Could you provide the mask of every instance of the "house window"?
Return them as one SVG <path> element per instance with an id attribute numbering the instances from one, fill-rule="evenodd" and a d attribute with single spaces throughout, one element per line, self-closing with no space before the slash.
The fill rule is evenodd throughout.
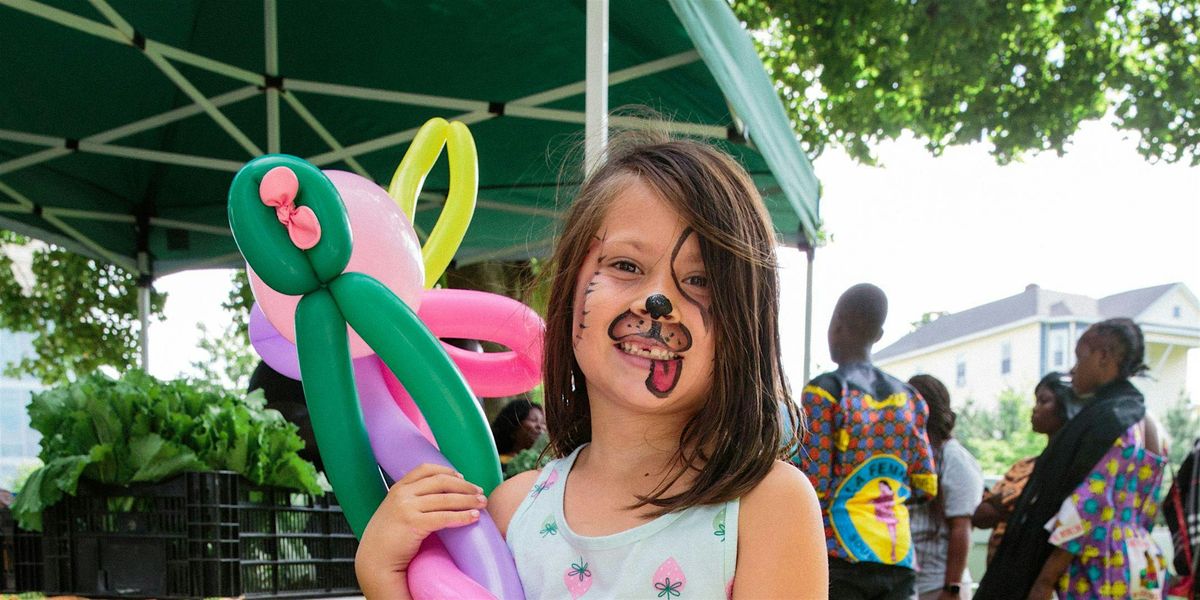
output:
<path id="1" fill-rule="evenodd" d="M 966 387 L 966 369 L 965 358 L 961 355 L 957 358 L 956 365 L 956 387 Z"/>
<path id="2" fill-rule="evenodd" d="M 1011 371 L 1011 342 L 1004 342 L 1001 347 L 1001 361 L 1000 368 L 1001 374 L 1009 374 Z"/>
<path id="3" fill-rule="evenodd" d="M 1177 305 L 1173 307 L 1172 314 L 1173 318 L 1177 318 L 1175 319 L 1181 318 L 1182 314 L 1181 307 Z"/>
<path id="4" fill-rule="evenodd" d="M 1050 369 L 1055 370 L 1066 369 L 1068 358 L 1068 332 L 1063 328 L 1058 330 L 1052 330 L 1049 334 L 1049 343 L 1050 351 L 1049 355 L 1050 363 Z"/>

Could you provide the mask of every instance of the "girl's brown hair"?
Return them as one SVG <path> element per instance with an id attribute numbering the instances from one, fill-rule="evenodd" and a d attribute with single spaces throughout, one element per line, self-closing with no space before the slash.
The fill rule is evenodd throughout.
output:
<path id="1" fill-rule="evenodd" d="M 652 504 L 658 514 L 730 500 L 746 494 L 767 475 L 775 459 L 793 454 L 798 436 L 784 429 L 800 426 L 801 419 L 792 401 L 781 363 L 778 323 L 778 281 L 775 249 L 776 241 L 768 213 L 747 172 L 728 155 L 706 144 L 689 140 L 671 140 L 664 134 L 627 132 L 613 137 L 607 160 L 586 179 L 567 215 L 552 260 L 544 359 L 545 399 L 551 453 L 562 458 L 591 439 L 591 419 L 585 376 L 575 361 L 572 342 L 576 276 L 613 199 L 635 178 L 653 188 L 698 234 L 700 250 L 710 284 L 715 355 L 711 396 L 686 423 L 680 435 L 674 470 L 651 494 L 639 498 L 634 508 Z M 668 497 L 665 492 L 689 470 L 697 473 L 690 488 Z"/>

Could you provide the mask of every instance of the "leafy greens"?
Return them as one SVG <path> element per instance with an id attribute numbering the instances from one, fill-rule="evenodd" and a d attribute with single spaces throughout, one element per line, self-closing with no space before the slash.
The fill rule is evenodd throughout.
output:
<path id="1" fill-rule="evenodd" d="M 294 425 L 287 422 L 278 411 L 267 409 L 260 391 L 243 396 L 202 384 L 180 380 L 163 382 L 137 369 L 116 380 L 97 373 L 34 395 L 28 409 L 32 426 L 42 434 L 40 457 L 45 465 L 31 474 L 11 508 L 22 529 L 41 531 L 41 512 L 61 500 L 64 494 L 74 495 L 80 478 L 113 485 L 160 481 L 187 471 L 229 470 L 239 473 L 255 484 L 283 487 L 318 495 L 323 494 L 314 466 L 296 453 L 305 446 Z"/>

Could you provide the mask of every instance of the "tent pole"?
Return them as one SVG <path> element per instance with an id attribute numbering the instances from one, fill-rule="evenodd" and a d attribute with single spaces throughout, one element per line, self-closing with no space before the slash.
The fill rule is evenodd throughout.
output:
<path id="1" fill-rule="evenodd" d="M 585 149 L 585 170 L 588 174 L 603 161 L 607 145 L 608 89 L 609 0 L 587 0 L 586 30 Z"/>
<path id="2" fill-rule="evenodd" d="M 812 362 L 811 357 L 812 325 L 813 283 L 813 271 L 815 248 L 808 244 L 804 249 L 806 256 L 806 285 L 804 351 L 803 380 L 805 386 L 810 381 L 810 370 Z"/>
<path id="3" fill-rule="evenodd" d="M 265 65 L 268 76 L 272 78 L 278 77 L 278 55 L 277 5 L 275 0 L 264 0 L 264 19 Z M 279 101 L 280 91 L 278 86 L 269 80 L 266 86 L 267 144 L 269 153 L 280 153 L 280 124 Z"/>
<path id="4" fill-rule="evenodd" d="M 149 268 L 149 256 L 147 252 L 141 250 L 138 254 L 138 308 L 140 327 L 139 335 L 140 361 L 142 370 L 149 372 L 149 322 L 150 302 L 152 286 L 152 279 Z"/>

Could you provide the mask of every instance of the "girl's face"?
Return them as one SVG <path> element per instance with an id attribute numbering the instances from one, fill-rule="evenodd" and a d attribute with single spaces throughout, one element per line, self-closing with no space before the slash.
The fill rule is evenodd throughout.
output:
<path id="1" fill-rule="evenodd" d="M 1119 357 L 1110 349 L 1101 336 L 1089 329 L 1079 340 L 1076 347 L 1076 366 L 1071 370 L 1073 390 L 1080 396 L 1090 395 L 1098 389 L 1116 379 L 1119 373 L 1117 361 Z"/>
<path id="2" fill-rule="evenodd" d="M 1031 427 L 1034 432 L 1049 435 L 1058 431 L 1064 423 L 1056 410 L 1058 403 L 1058 399 L 1048 387 L 1040 387 L 1035 392 L 1035 404 L 1031 416 Z"/>
<path id="3" fill-rule="evenodd" d="M 711 383 L 715 348 L 710 311 L 710 285 L 700 253 L 698 236 L 654 190 L 634 177 L 613 199 L 576 277 L 573 345 L 576 360 L 586 377 L 590 402 L 612 401 L 636 410 L 657 413 L 694 412 L 707 395 Z"/>

